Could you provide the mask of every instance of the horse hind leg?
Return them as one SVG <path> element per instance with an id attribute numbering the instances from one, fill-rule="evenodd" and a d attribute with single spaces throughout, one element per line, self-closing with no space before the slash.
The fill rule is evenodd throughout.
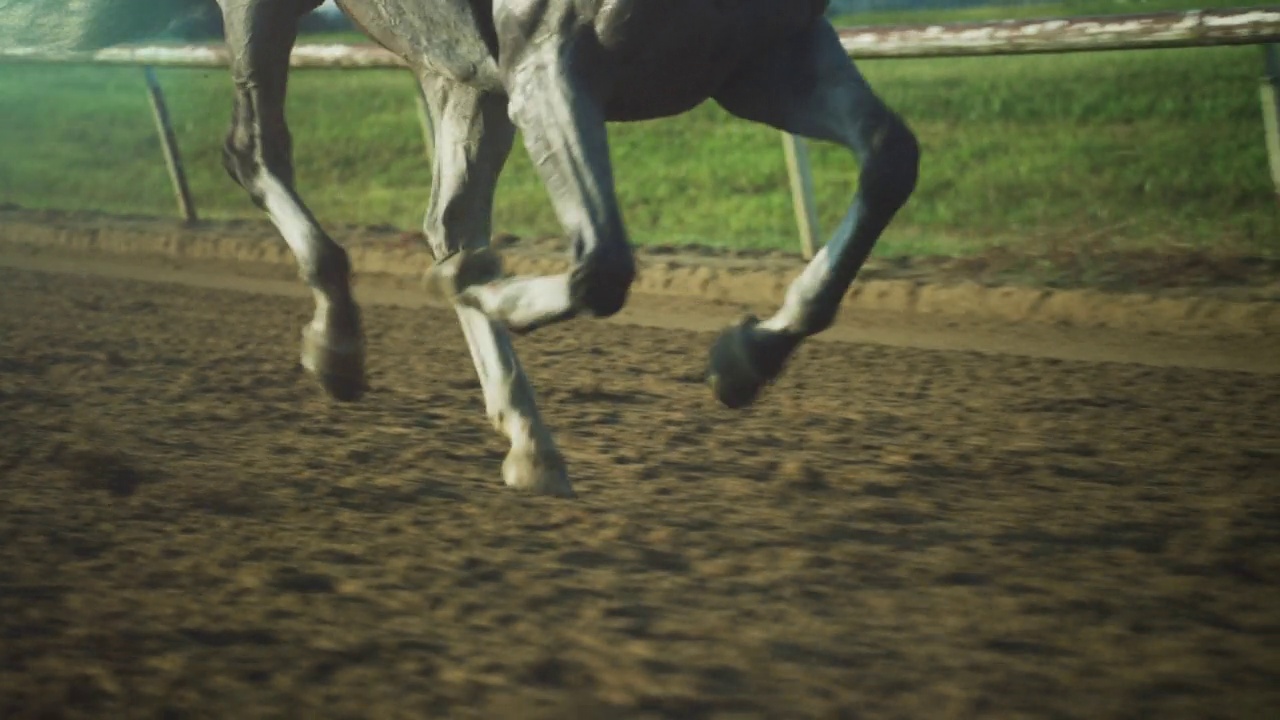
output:
<path id="1" fill-rule="evenodd" d="M 842 298 L 885 228 L 913 192 L 918 174 L 919 146 L 907 125 L 876 96 L 847 56 L 830 24 L 820 20 L 811 30 L 743 69 L 715 98 L 733 114 L 803 136 L 848 146 L 862 166 L 854 200 L 833 236 L 792 283 L 778 312 L 761 322 L 752 317 L 725 331 L 712 347 L 707 378 L 716 397 L 729 408 L 750 405 L 765 385 L 775 380 L 802 340 L 827 328 L 834 320 Z"/>
<path id="2" fill-rule="evenodd" d="M 432 193 L 423 228 L 437 263 L 429 273 L 455 295 L 476 283 L 494 279 L 501 270 L 488 251 L 495 187 L 514 140 L 514 128 L 507 116 L 505 98 L 435 77 L 421 81 L 435 130 Z M 539 413 L 532 388 L 520 364 L 507 330 L 475 307 L 454 303 L 484 394 L 486 413 L 497 430 L 507 436 L 512 443 L 503 465 L 503 480 L 509 486 L 549 495 L 573 497 L 573 490 L 567 477 L 565 463 Z"/>
<path id="3" fill-rule="evenodd" d="M 303 329 L 301 362 L 336 400 L 356 400 L 365 392 L 364 353 L 359 312 L 350 289 L 350 263 L 346 251 L 323 231 L 294 188 L 290 133 L 284 116 L 289 57 L 295 40 L 298 17 L 319 4 L 316 0 L 219 0 L 223 11 L 226 39 L 232 59 L 231 70 L 236 92 L 232 123 L 224 147 L 224 165 L 229 173 L 267 214 L 295 255 L 301 276 L 313 290 L 316 308 L 312 321 Z"/>

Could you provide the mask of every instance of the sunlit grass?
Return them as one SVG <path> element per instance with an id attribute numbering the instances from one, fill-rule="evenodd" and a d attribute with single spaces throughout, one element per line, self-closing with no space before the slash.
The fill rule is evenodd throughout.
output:
<path id="1" fill-rule="evenodd" d="M 925 150 L 920 187 L 878 250 L 883 254 L 961 253 L 994 244 L 1027 246 L 1077 237 L 1102 238 L 1122 246 L 1170 244 L 1280 254 L 1280 216 L 1268 171 L 1257 91 L 1261 65 L 1258 48 L 1242 47 L 990 58 L 864 61 L 860 67 L 876 88 L 916 128 Z M 138 68 L 0 66 L 0 201 L 28 206 L 171 215 L 173 205 Z M 779 136 L 770 129 L 736 121 L 710 103 L 680 118 L 612 127 L 619 191 L 633 237 L 638 242 L 793 248 L 795 233 Z M 430 173 L 415 112 L 411 77 L 396 71 L 295 71 L 289 103 L 300 189 L 323 222 L 418 226 L 429 193 Z M 199 211 L 206 217 L 257 217 L 257 211 L 221 170 L 220 147 L 230 112 L 230 82 L 222 70 L 168 70 L 161 73 Z M 500 186 L 496 228 L 539 236 L 559 232 L 544 190 L 518 143 Z M 834 227 L 855 189 L 856 165 L 843 148 L 814 145 L 814 170 L 823 227 Z M 930 13 L 940 20 L 1063 14 L 1062 5 Z M 855 21 L 920 22 L 927 16 L 877 13 Z M 1098 12 L 1098 3 L 1067 3 L 1070 12 Z M 1135 3 L 1120 10 L 1147 11 L 1172 4 Z"/>

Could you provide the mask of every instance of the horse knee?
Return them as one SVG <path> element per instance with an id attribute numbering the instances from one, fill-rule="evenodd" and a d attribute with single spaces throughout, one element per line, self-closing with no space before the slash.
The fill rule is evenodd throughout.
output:
<path id="1" fill-rule="evenodd" d="M 265 197 L 259 182 L 264 172 L 269 172 L 289 186 L 293 185 L 293 172 L 291 160 L 292 141 L 288 128 L 283 122 L 267 123 L 253 113 L 251 103 L 245 98 L 243 89 L 235 96 L 232 120 L 222 147 L 222 164 L 229 176 L 247 192 L 250 198 L 260 209 L 264 209 Z"/>
<path id="2" fill-rule="evenodd" d="M 570 276 L 570 289 L 574 305 L 587 311 L 598 317 L 609 317 L 620 311 L 625 305 L 630 287 L 636 276 L 635 262 L 629 248 L 624 244 L 620 251 L 596 252 L 585 256 L 572 270 Z"/>
<path id="3" fill-rule="evenodd" d="M 871 155 L 866 170 L 866 181 L 863 185 L 877 205 L 895 211 L 904 205 L 914 191 L 918 178 L 920 151 L 918 140 L 906 123 L 895 115 L 890 114 L 877 128 L 872 136 Z"/>
<path id="4" fill-rule="evenodd" d="M 259 170 L 259 164 L 254 156 L 251 144 L 241 141 L 233 132 L 227 136 L 222 149 L 222 164 L 229 177 L 249 193 L 250 197 L 257 206 L 262 210 L 263 202 L 262 194 L 255 189 L 254 182 Z"/>

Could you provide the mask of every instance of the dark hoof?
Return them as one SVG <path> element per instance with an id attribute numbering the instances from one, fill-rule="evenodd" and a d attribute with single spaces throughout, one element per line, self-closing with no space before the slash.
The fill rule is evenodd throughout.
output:
<path id="1" fill-rule="evenodd" d="M 327 394 L 337 401 L 348 402 L 359 400 L 368 388 L 365 380 L 362 342 L 353 342 L 340 345 L 328 343 L 321 333 L 308 326 L 303 333 L 301 365 L 316 377 Z"/>
<path id="2" fill-rule="evenodd" d="M 636 276 L 634 260 L 628 254 L 624 260 L 607 263 L 604 259 L 594 258 L 573 268 L 569 276 L 570 292 L 574 307 L 582 308 L 596 317 L 607 318 L 617 314 L 626 304 L 631 286 Z"/>
<path id="3" fill-rule="evenodd" d="M 780 374 L 787 359 L 799 343 L 799 339 L 757 329 L 758 319 L 751 315 L 741 323 L 725 330 L 711 347 L 707 380 L 716 399 L 727 407 L 736 409 L 746 407 L 754 402 L 763 388 Z"/>
<path id="4" fill-rule="evenodd" d="M 507 486 L 538 494 L 566 498 L 577 498 L 568 477 L 564 460 L 558 451 L 541 452 L 525 449 L 518 450 L 512 449 L 505 459 L 502 468 L 503 479 Z"/>
<path id="5" fill-rule="evenodd" d="M 489 248 L 482 248 L 474 250 L 465 250 L 460 253 L 454 277 L 455 291 L 460 292 L 473 285 L 485 284 L 500 279 L 504 276 L 504 271 L 502 257 L 498 252 Z"/>

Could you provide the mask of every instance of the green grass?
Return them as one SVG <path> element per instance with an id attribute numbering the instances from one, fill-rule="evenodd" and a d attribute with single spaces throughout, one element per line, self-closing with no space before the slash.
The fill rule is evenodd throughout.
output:
<path id="1" fill-rule="evenodd" d="M 1280 216 L 1267 167 L 1257 89 L 1261 66 L 1258 48 L 1243 47 L 992 58 L 867 61 L 859 64 L 873 85 L 918 130 L 925 152 L 919 190 L 877 250 L 879 254 L 964 254 L 993 244 L 1027 249 L 1084 239 L 1117 247 L 1174 245 L 1280 255 Z M 0 69 L 0 201 L 33 207 L 166 215 L 174 209 L 138 68 L 12 66 Z M 792 249 L 796 235 L 779 138 L 775 131 L 735 120 L 710 104 L 678 118 L 612 127 L 612 142 L 619 192 L 633 237 L 638 242 Z M 301 71 L 293 74 L 289 107 L 300 190 L 323 222 L 418 227 L 431 182 L 407 73 Z M 160 72 L 199 210 L 206 218 L 255 217 L 259 214 L 220 168 L 220 145 L 230 113 L 230 82 L 223 70 L 170 70 Z M 559 232 L 544 191 L 518 144 L 500 186 L 496 228 L 528 236 Z M 856 165 L 842 148 L 814 145 L 814 167 L 821 220 L 828 229 L 839 220 L 855 187 Z M 900 22 L 1097 13 L 1099 2 L 1048 6 L 860 16 L 848 22 Z M 1130 13 L 1178 6 L 1171 3 L 1106 4 Z"/>

